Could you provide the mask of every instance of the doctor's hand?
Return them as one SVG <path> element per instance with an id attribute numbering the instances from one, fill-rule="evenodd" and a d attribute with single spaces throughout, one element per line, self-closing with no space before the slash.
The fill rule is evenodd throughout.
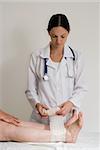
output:
<path id="1" fill-rule="evenodd" d="M 1 110 L 0 111 L 0 120 L 1 120 L 8 123 L 12 124 L 16 126 L 20 126 L 19 122 L 20 124 L 20 120 L 17 118 Z"/>
<path id="2" fill-rule="evenodd" d="M 73 107 L 72 111 L 72 115 L 70 119 L 66 122 L 66 126 L 68 127 L 72 124 L 78 120 L 79 116 L 79 112 L 77 108 L 74 109 Z"/>
<path id="3" fill-rule="evenodd" d="M 37 103 L 36 106 L 38 112 L 42 118 L 47 118 L 49 116 L 45 113 L 45 109 L 46 110 L 50 109 L 46 106 L 48 105 Z"/>
<path id="4" fill-rule="evenodd" d="M 59 106 L 60 108 L 59 112 L 58 110 L 56 114 L 59 115 L 65 116 L 66 115 L 70 112 L 71 112 L 71 111 L 74 106 L 74 104 L 72 102 L 69 101 L 65 102 Z"/>

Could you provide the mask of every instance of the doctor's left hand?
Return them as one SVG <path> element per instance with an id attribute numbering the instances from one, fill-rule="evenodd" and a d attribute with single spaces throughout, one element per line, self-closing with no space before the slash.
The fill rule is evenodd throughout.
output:
<path id="1" fill-rule="evenodd" d="M 65 102 L 59 106 L 60 108 L 59 112 L 58 110 L 56 114 L 59 115 L 65 116 L 66 115 L 70 112 L 71 112 L 71 111 L 74 106 L 74 104 L 72 102 L 69 101 Z"/>

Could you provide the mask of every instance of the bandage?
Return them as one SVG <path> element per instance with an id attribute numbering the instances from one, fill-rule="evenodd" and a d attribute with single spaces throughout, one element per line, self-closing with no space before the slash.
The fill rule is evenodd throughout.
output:
<path id="1" fill-rule="evenodd" d="M 65 142 L 66 140 L 66 130 L 64 126 L 64 117 L 62 116 L 54 115 L 56 116 L 51 116 L 49 117 L 50 123 L 51 138 L 51 142 Z"/>
<path id="2" fill-rule="evenodd" d="M 53 116 L 57 114 L 55 113 L 61 109 L 58 107 L 54 107 L 50 108 L 48 110 L 44 109 L 43 108 L 43 113 L 48 115 L 49 116 Z"/>

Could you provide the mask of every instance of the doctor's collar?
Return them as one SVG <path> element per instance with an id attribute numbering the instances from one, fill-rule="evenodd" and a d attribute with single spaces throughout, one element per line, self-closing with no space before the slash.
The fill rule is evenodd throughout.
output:
<path id="1" fill-rule="evenodd" d="M 67 58 L 74 58 L 74 56 L 71 50 L 70 46 L 66 45 L 65 44 L 64 51 L 64 57 Z"/>
<path id="2" fill-rule="evenodd" d="M 44 58 L 48 58 L 49 60 L 50 56 L 50 43 L 42 49 L 40 55 L 40 57 L 44 59 Z M 65 45 L 64 48 L 64 52 L 63 57 L 68 58 L 69 57 L 70 58 L 74 58 L 74 57 L 71 51 L 69 46 L 67 45 Z"/>
<path id="3" fill-rule="evenodd" d="M 50 56 L 50 44 L 47 45 L 41 50 L 40 57 L 44 58 L 48 58 L 49 60 Z"/>

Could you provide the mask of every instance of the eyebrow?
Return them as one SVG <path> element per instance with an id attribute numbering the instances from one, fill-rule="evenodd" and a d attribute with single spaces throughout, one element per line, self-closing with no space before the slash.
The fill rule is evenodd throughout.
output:
<path id="1" fill-rule="evenodd" d="M 63 36 L 67 34 L 65 33 L 64 33 L 59 36 Z M 51 35 L 53 36 L 57 36 L 57 35 L 52 33 Z"/>

